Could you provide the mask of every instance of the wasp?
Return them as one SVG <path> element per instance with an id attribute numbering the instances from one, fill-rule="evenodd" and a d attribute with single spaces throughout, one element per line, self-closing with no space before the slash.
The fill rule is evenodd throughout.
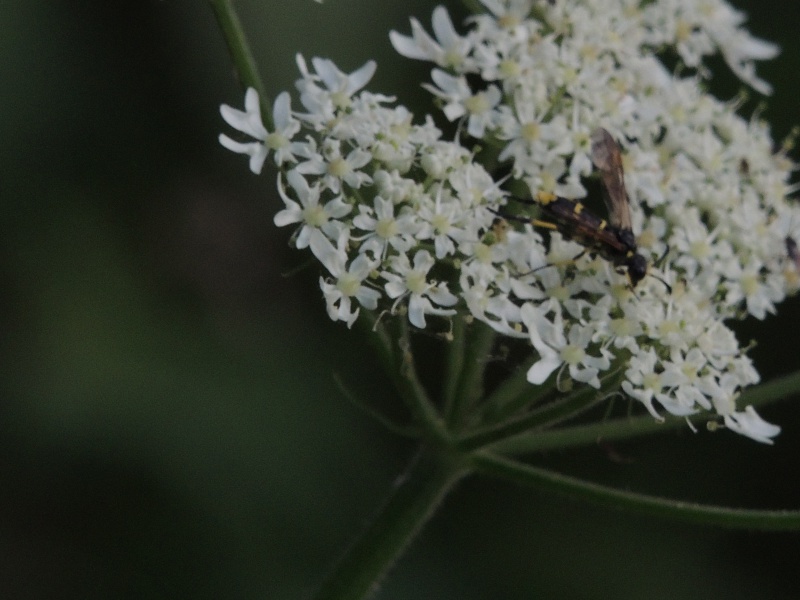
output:
<path id="1" fill-rule="evenodd" d="M 503 214 L 503 217 L 560 232 L 565 237 L 582 245 L 591 253 L 599 255 L 616 266 L 626 269 L 631 287 L 635 287 L 647 275 L 648 265 L 647 259 L 639 253 L 632 229 L 629 200 L 625 186 L 620 147 L 611 134 L 603 128 L 598 128 L 591 134 L 591 159 L 600 175 L 603 199 L 608 212 L 608 221 L 591 212 L 580 202 L 545 192 L 538 192 L 533 200 L 520 200 L 541 207 L 543 215 L 551 220 L 521 217 Z"/>

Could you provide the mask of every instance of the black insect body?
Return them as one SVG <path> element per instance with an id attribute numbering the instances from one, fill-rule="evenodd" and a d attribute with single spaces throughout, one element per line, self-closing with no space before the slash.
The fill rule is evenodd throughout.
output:
<path id="1" fill-rule="evenodd" d="M 592 160 L 601 177 L 604 201 L 608 211 L 608 221 L 591 212 L 582 203 L 545 192 L 537 193 L 534 200 L 522 200 L 541 207 L 543 215 L 551 220 L 537 219 L 501 214 L 504 217 L 560 232 L 563 236 L 580 244 L 618 267 L 625 268 L 632 287 L 636 286 L 647 274 L 648 266 L 647 259 L 639 253 L 632 229 L 629 201 L 624 182 L 624 173 L 619 145 L 605 129 L 599 128 L 592 133 Z"/>

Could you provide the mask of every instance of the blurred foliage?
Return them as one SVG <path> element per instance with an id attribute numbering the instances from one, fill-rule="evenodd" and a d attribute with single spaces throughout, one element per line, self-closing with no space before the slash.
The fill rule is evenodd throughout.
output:
<path id="1" fill-rule="evenodd" d="M 303 256 L 287 248 L 287 234 L 270 223 L 279 205 L 272 175 L 254 178 L 242 160 L 218 147 L 219 104 L 242 101 L 209 6 L 189 0 L 114 2 L 8 2 L 0 14 L 0 106 L 2 113 L 0 254 L 2 350 L 0 393 L 0 596 L 7 598 L 298 598 L 314 589 L 328 567 L 383 497 L 412 451 L 348 403 L 333 383 L 335 372 L 359 395 L 393 405 L 377 365 L 356 335 L 327 320 L 314 272 L 282 276 L 303 264 Z M 793 561 L 800 546 L 795 535 L 731 533 L 640 519 L 477 479 L 459 487 L 385 584 L 379 598 L 460 598 L 797 598 L 800 588 Z M 762 412 L 785 429 L 772 449 L 729 434 L 685 431 L 614 448 L 595 447 L 536 458 L 538 464 L 635 490 L 712 503 L 769 508 L 800 507 L 795 477 L 800 453 L 800 419 L 791 401 Z M 432 4 L 329 0 L 325 4 L 242 1 L 238 4 L 269 90 L 290 88 L 295 77 L 294 53 L 329 56 L 350 71 L 374 56 L 380 62 L 373 89 L 400 96 L 403 102 L 424 111 L 427 94 L 418 87 L 430 68 L 392 55 L 387 30 L 407 31 L 411 14 L 428 25 Z M 800 120 L 795 94 L 800 55 L 800 5 L 771 0 L 737 4 L 749 12 L 752 32 L 780 43 L 785 53 L 758 71 L 776 87 L 766 114 L 780 139 Z M 797 369 L 798 303 L 791 300 L 779 317 L 742 325 L 741 338 L 760 340 L 752 355 L 765 377 Z M 737 87 L 723 79 L 720 93 L 732 96 Z"/>

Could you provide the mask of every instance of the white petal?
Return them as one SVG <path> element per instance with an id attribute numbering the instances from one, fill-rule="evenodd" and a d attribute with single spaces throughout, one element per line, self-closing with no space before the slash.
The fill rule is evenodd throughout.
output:
<path id="1" fill-rule="evenodd" d="M 778 435 L 782 431 L 780 427 L 765 421 L 758 415 L 752 406 L 747 406 L 744 412 L 739 412 L 724 416 L 725 423 L 728 428 L 736 432 L 751 438 L 753 440 L 767 444 L 773 444 L 772 438 Z"/>
<path id="2" fill-rule="evenodd" d="M 274 102 L 273 109 L 273 118 L 276 128 L 280 130 L 285 130 L 292 120 L 291 116 L 290 99 L 290 95 L 284 91 L 277 96 Z"/>
<path id="3" fill-rule="evenodd" d="M 393 30 L 389 32 L 390 41 L 397 53 L 408 58 L 419 60 L 426 60 L 429 58 L 429 54 L 418 46 L 415 42 L 413 38 L 400 34 Z"/>
<path id="4" fill-rule="evenodd" d="M 554 352 L 550 351 L 542 355 L 541 359 L 534 364 L 527 372 L 527 378 L 528 382 L 537 385 L 544 383 L 547 379 L 562 363 L 558 355 Z"/>
<path id="5" fill-rule="evenodd" d="M 284 210 L 279 211 L 275 216 L 273 220 L 276 226 L 281 227 L 300 222 L 302 219 L 300 206 L 295 203 L 291 203 L 294 205 Z"/>
<path id="6" fill-rule="evenodd" d="M 409 322 L 420 329 L 424 329 L 426 325 L 425 317 L 425 313 L 430 311 L 432 307 L 428 299 L 417 294 L 413 294 L 410 299 L 408 309 Z"/>
<path id="7" fill-rule="evenodd" d="M 439 5 L 434 9 L 432 17 L 432 25 L 435 36 L 442 45 L 446 47 L 451 46 L 458 42 L 460 38 L 456 32 L 445 6 Z"/>
<path id="8" fill-rule="evenodd" d="M 427 296 L 433 300 L 437 304 L 441 306 L 452 306 L 458 302 L 458 298 L 447 290 L 440 288 L 433 288 L 427 292 Z"/>
<path id="9" fill-rule="evenodd" d="M 419 250 L 415 255 L 413 261 L 414 269 L 422 272 L 427 273 L 434 264 L 434 260 L 428 251 L 424 250 Z"/>
<path id="10" fill-rule="evenodd" d="M 311 57 L 312 64 L 317 74 L 327 88 L 332 91 L 339 91 L 340 83 L 341 78 L 344 74 L 339 70 L 331 60 L 317 57 Z"/>
<path id="11" fill-rule="evenodd" d="M 309 245 L 312 252 L 315 256 L 326 268 L 334 277 L 340 277 L 345 271 L 346 255 L 338 251 L 324 235 L 320 230 L 314 228 L 309 235 Z"/>
<path id="12" fill-rule="evenodd" d="M 357 70 L 349 75 L 348 82 L 347 92 L 351 94 L 359 90 L 367 84 L 374 74 L 378 64 L 374 60 L 370 60 Z"/>

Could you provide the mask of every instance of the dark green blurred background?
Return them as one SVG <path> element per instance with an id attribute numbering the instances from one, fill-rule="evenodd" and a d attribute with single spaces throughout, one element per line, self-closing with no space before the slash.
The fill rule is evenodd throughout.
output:
<path id="1" fill-rule="evenodd" d="M 272 174 L 252 177 L 244 160 L 218 146 L 219 103 L 241 104 L 241 95 L 208 4 L 187 0 L 125 2 L 54 0 L 5 3 L 0 15 L 1 165 L 0 294 L 0 598 L 302 598 L 315 588 L 329 565 L 383 498 L 410 455 L 410 445 L 389 435 L 347 402 L 331 381 L 335 372 L 365 397 L 383 397 L 387 384 L 358 336 L 327 320 L 314 273 L 282 277 L 305 259 L 287 247 L 288 230 L 277 230 L 270 220 L 279 207 Z M 723 532 L 607 511 L 491 481 L 474 480 L 459 487 L 381 588 L 380 599 L 681 598 L 799 598 L 796 535 Z M 537 458 L 539 464 L 633 490 L 738 507 L 799 508 L 800 420 L 792 401 L 761 411 L 785 429 L 772 448 L 730 434 L 683 431 L 616 447 L 629 461 L 613 462 L 599 446 Z M 279 2 L 242 1 L 239 6 L 269 90 L 289 89 L 296 76 L 294 53 L 328 56 L 348 71 L 375 57 L 380 65 L 371 89 L 396 95 L 421 112 L 428 95 L 417 85 L 431 67 L 396 57 L 388 42 L 388 29 L 408 30 L 408 16 L 416 14 L 428 27 L 433 4 L 344 0 Z M 744 3 L 754 33 L 780 43 L 784 54 L 758 71 L 776 87 L 767 115 L 780 139 L 800 120 L 798 97 L 800 3 L 777 0 Z M 790 301 L 780 316 L 740 327 L 741 339 L 759 339 L 753 355 L 765 379 L 798 368 L 798 301 Z M 738 88 L 727 79 L 719 87 L 728 98 Z"/>

